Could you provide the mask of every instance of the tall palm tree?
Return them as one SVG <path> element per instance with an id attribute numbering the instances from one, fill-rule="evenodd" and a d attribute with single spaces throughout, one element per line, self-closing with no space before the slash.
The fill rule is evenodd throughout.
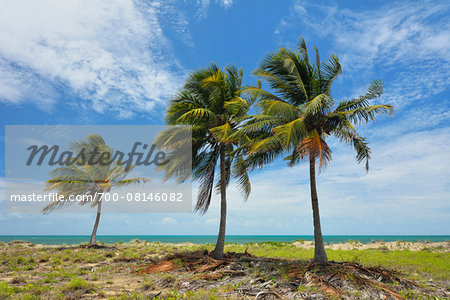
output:
<path id="1" fill-rule="evenodd" d="M 242 120 L 246 116 L 253 99 L 247 99 L 244 95 L 245 90 L 241 87 L 242 79 L 242 69 L 238 69 L 234 66 L 228 66 L 222 69 L 212 63 L 208 68 L 198 70 L 189 75 L 183 87 L 172 100 L 167 112 L 166 120 L 169 125 L 189 125 L 192 133 L 192 173 L 185 172 L 183 160 L 172 159 L 166 166 L 166 177 L 176 176 L 182 182 L 190 177 L 199 182 L 199 190 L 195 210 L 204 213 L 208 210 L 214 189 L 220 193 L 221 200 L 219 232 L 216 245 L 210 256 L 221 260 L 224 255 L 224 243 L 225 239 L 227 206 L 226 189 L 231 176 L 235 177 L 245 199 L 250 195 L 250 184 L 246 168 L 244 163 L 243 152 L 239 147 L 241 137 L 237 133 Z M 162 147 L 169 148 L 177 151 L 183 143 L 175 142 L 173 137 L 186 129 L 182 127 L 173 127 L 162 132 L 155 142 Z M 219 164 L 219 177 L 216 181 L 216 172 L 217 164 Z"/>
<path id="2" fill-rule="evenodd" d="M 87 137 L 87 140 L 82 140 L 78 142 L 72 143 L 70 149 L 74 153 L 73 157 L 79 157 L 80 161 L 76 161 L 66 166 L 57 168 L 50 172 L 51 179 L 46 182 L 47 190 L 54 190 L 60 195 L 64 196 L 63 201 L 57 201 L 47 206 L 43 209 L 43 213 L 48 213 L 54 210 L 73 203 L 68 197 L 72 196 L 85 195 L 86 201 L 80 201 L 79 204 L 84 205 L 88 203 L 93 207 L 97 206 L 97 213 L 90 241 L 91 246 L 96 244 L 96 236 L 101 214 L 102 200 L 100 194 L 107 193 L 114 187 L 124 186 L 135 183 L 147 182 L 151 181 L 146 178 L 126 178 L 134 167 L 132 166 L 128 168 L 117 159 L 106 164 L 97 163 L 101 154 L 110 158 L 113 157 L 113 149 L 105 143 L 104 139 L 99 134 L 92 134 Z M 84 153 L 85 160 L 81 161 L 80 153 Z M 88 162 L 88 157 L 92 157 L 91 163 Z M 109 155 L 102 154 L 109 153 Z"/>
<path id="3" fill-rule="evenodd" d="M 244 127 L 243 131 L 257 137 L 252 140 L 247 162 L 249 168 L 262 167 L 286 152 L 290 155 L 285 157 L 290 167 L 299 163 L 303 159 L 309 161 L 310 186 L 313 217 L 315 248 L 314 263 L 325 264 L 328 262 L 324 246 L 320 220 L 317 190 L 316 185 L 316 169 L 321 170 L 331 159 L 331 151 L 326 141 L 329 136 L 334 136 L 342 142 L 351 145 L 356 152 L 356 159 L 359 163 L 365 160 L 367 172 L 371 151 L 365 138 L 361 137 L 356 131 L 354 125 L 375 120 L 378 115 L 392 112 L 392 105 L 369 105 L 369 101 L 377 98 L 383 93 L 383 83 L 378 80 L 373 81 L 368 88 L 367 93 L 357 98 L 340 102 L 336 105 L 334 100 L 331 96 L 331 87 L 334 80 L 342 71 L 338 58 L 333 54 L 325 64 L 320 62 L 318 51 L 315 47 L 316 55 L 315 65 L 310 63 L 305 42 L 303 38 L 299 41 L 297 52 L 282 48 L 266 57 L 254 74 L 269 83 L 272 92 L 264 90 L 260 87 L 254 87 L 250 89 L 252 93 L 257 94 L 259 98 L 258 105 L 260 114 L 252 117 Z"/>

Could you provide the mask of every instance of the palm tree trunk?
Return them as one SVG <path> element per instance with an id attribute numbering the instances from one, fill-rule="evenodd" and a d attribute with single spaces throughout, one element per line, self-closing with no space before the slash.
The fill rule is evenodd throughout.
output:
<path id="1" fill-rule="evenodd" d="M 99 200 L 97 206 L 97 214 L 90 240 L 90 246 L 92 246 L 96 244 L 96 237 L 98 226 L 100 220 L 101 212 L 101 206 L 102 202 L 103 201 Z"/>
<path id="2" fill-rule="evenodd" d="M 226 227 L 227 201 L 226 203 L 226 179 L 225 156 L 225 147 L 223 144 L 220 149 L 220 165 L 221 183 L 220 187 L 221 201 L 220 222 L 219 231 L 217 242 L 215 248 L 211 254 L 212 257 L 216 259 L 223 259 L 224 255 L 224 247 Z"/>
<path id="3" fill-rule="evenodd" d="M 310 180 L 311 198 L 313 213 L 314 237 L 315 246 L 315 250 L 313 262 L 323 265 L 327 264 L 328 261 L 324 246 L 323 238 L 320 221 L 318 198 L 316 186 L 315 157 L 310 156 Z"/>

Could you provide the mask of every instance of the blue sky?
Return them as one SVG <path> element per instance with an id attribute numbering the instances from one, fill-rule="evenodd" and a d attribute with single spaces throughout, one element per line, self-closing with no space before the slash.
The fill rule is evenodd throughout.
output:
<path id="1" fill-rule="evenodd" d="M 333 83 L 333 96 L 338 100 L 362 94 L 370 81 L 380 77 L 385 83 L 385 93 L 380 101 L 395 104 L 395 115 L 359 129 L 367 137 L 373 150 L 370 173 L 366 174 L 363 166 L 357 164 L 350 149 L 331 140 L 334 160 L 318 178 L 319 199 L 324 234 L 449 234 L 450 222 L 450 116 L 449 109 L 450 7 L 446 1 L 341 1 L 206 1 L 28 1 L 0 1 L 0 125 L 25 124 L 161 124 L 168 99 L 181 85 L 187 73 L 213 61 L 223 66 L 231 62 L 244 69 L 245 84 L 253 84 L 255 79 L 251 74 L 265 54 L 282 46 L 295 47 L 298 37 L 304 36 L 309 47 L 317 46 L 323 60 L 335 52 L 343 66 L 343 75 Z M 243 202 L 232 184 L 229 189 L 228 234 L 312 234 L 312 219 L 306 166 L 301 165 L 291 169 L 280 162 L 251 176 L 253 191 L 247 203 Z M 219 210 L 217 197 L 207 214 L 103 214 L 98 234 L 217 234 Z M 43 216 L 38 214 L 4 214 L 3 204 L 0 208 L 0 234 L 90 234 L 94 214 L 56 214 Z M 0 175 L 4 177 L 4 131 L 0 133 Z"/>

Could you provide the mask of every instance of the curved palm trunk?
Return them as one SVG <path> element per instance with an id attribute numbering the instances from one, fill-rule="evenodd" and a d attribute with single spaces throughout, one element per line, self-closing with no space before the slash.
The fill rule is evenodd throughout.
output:
<path id="1" fill-rule="evenodd" d="M 98 226 L 100 220 L 101 212 L 101 207 L 102 201 L 100 200 L 97 205 L 97 214 L 90 240 L 90 244 L 91 246 L 96 244 L 96 237 Z"/>
<path id="2" fill-rule="evenodd" d="M 220 151 L 220 163 L 221 185 L 220 187 L 221 201 L 220 222 L 219 231 L 217 242 L 215 248 L 211 254 L 212 257 L 216 259 L 223 259 L 224 255 L 224 248 L 226 225 L 227 204 L 226 199 L 226 180 L 225 157 L 225 148 L 222 144 Z"/>
<path id="3" fill-rule="evenodd" d="M 314 237 L 315 246 L 315 250 L 313 262 L 324 265 L 328 262 L 327 256 L 325 251 L 322 233 L 320 221 L 319 208 L 317 191 L 316 187 L 315 159 L 314 157 L 310 157 L 310 180 L 311 198 L 313 213 Z"/>

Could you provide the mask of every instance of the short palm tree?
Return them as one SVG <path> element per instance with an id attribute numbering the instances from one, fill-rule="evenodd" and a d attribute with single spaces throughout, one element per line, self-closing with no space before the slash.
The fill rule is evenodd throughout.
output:
<path id="1" fill-rule="evenodd" d="M 365 139 L 356 132 L 354 125 L 373 121 L 380 114 L 391 113 L 392 105 L 369 105 L 369 101 L 379 97 L 383 91 L 382 82 L 377 80 L 371 83 L 366 94 L 357 98 L 341 102 L 336 105 L 334 100 L 331 96 L 331 87 L 334 80 L 342 71 L 338 58 L 332 54 L 327 63 L 321 63 L 316 47 L 316 61 L 314 65 L 309 62 L 308 53 L 304 39 L 300 39 L 297 52 L 282 48 L 276 52 L 268 55 L 254 74 L 264 80 L 268 82 L 273 92 L 266 91 L 259 87 L 249 89 L 259 96 L 258 105 L 261 114 L 252 117 L 244 127 L 244 131 L 248 134 L 256 137 L 252 141 L 247 161 L 249 168 L 261 167 L 269 163 L 284 153 L 290 153 L 285 158 L 290 166 L 294 166 L 304 159 L 309 161 L 309 167 L 311 198 L 312 203 L 315 247 L 314 262 L 320 264 L 327 264 L 327 257 L 324 246 L 320 221 L 318 198 L 316 187 L 316 167 L 320 171 L 331 159 L 331 151 L 326 141 L 329 136 L 333 136 L 342 142 L 351 145 L 356 152 L 356 158 L 358 162 L 365 161 L 367 172 L 369 167 L 368 162 L 371 152 Z"/>
<path id="2" fill-rule="evenodd" d="M 73 163 L 63 167 L 59 167 L 50 172 L 51 179 L 46 182 L 47 186 L 47 190 L 54 190 L 60 195 L 64 196 L 63 201 L 57 201 L 47 206 L 43 209 L 43 213 L 48 213 L 54 210 L 70 204 L 75 203 L 75 201 L 70 201 L 69 197 L 84 195 L 86 200 L 78 203 L 83 206 L 88 203 L 92 206 L 97 208 L 97 214 L 90 240 L 91 246 L 96 244 L 96 235 L 101 213 L 102 201 L 99 193 L 107 193 L 114 187 L 124 186 L 135 183 L 147 182 L 151 180 L 144 178 L 126 178 L 134 167 L 127 167 L 117 160 L 107 164 L 103 164 L 95 163 L 89 164 L 87 159 L 82 163 Z M 104 139 L 99 135 L 93 134 L 88 136 L 86 141 L 82 140 L 71 145 L 70 149 L 74 153 L 73 157 L 79 157 L 80 152 L 84 152 L 85 157 L 91 157 L 91 153 L 96 153 L 91 162 L 98 162 L 99 154 L 108 153 L 111 159 L 113 153 L 113 149 L 105 143 Z"/>
<path id="3" fill-rule="evenodd" d="M 183 87 L 172 100 L 167 112 L 166 120 L 169 125 L 188 125 L 192 133 L 192 172 L 187 173 L 182 170 L 185 165 L 181 161 L 173 160 L 166 166 L 166 177 L 174 176 L 183 181 L 190 177 L 200 183 L 195 210 L 204 213 L 208 210 L 214 189 L 221 194 L 221 203 L 219 232 L 215 248 L 210 255 L 217 259 L 222 259 L 224 255 L 224 247 L 227 209 L 226 190 L 231 176 L 235 177 L 246 200 L 250 192 L 250 184 L 243 157 L 243 151 L 238 147 L 240 143 L 236 136 L 242 120 L 246 116 L 253 99 L 246 99 L 243 94 L 245 90 L 241 87 L 242 79 L 242 71 L 231 65 L 222 69 L 213 63 L 207 68 L 196 71 L 189 75 Z M 180 148 L 182 143 L 174 142 L 174 136 L 186 128 L 180 127 L 164 130 L 158 138 L 156 143 L 162 147 L 175 150 Z M 215 180 L 217 164 L 219 164 L 219 179 Z"/>

